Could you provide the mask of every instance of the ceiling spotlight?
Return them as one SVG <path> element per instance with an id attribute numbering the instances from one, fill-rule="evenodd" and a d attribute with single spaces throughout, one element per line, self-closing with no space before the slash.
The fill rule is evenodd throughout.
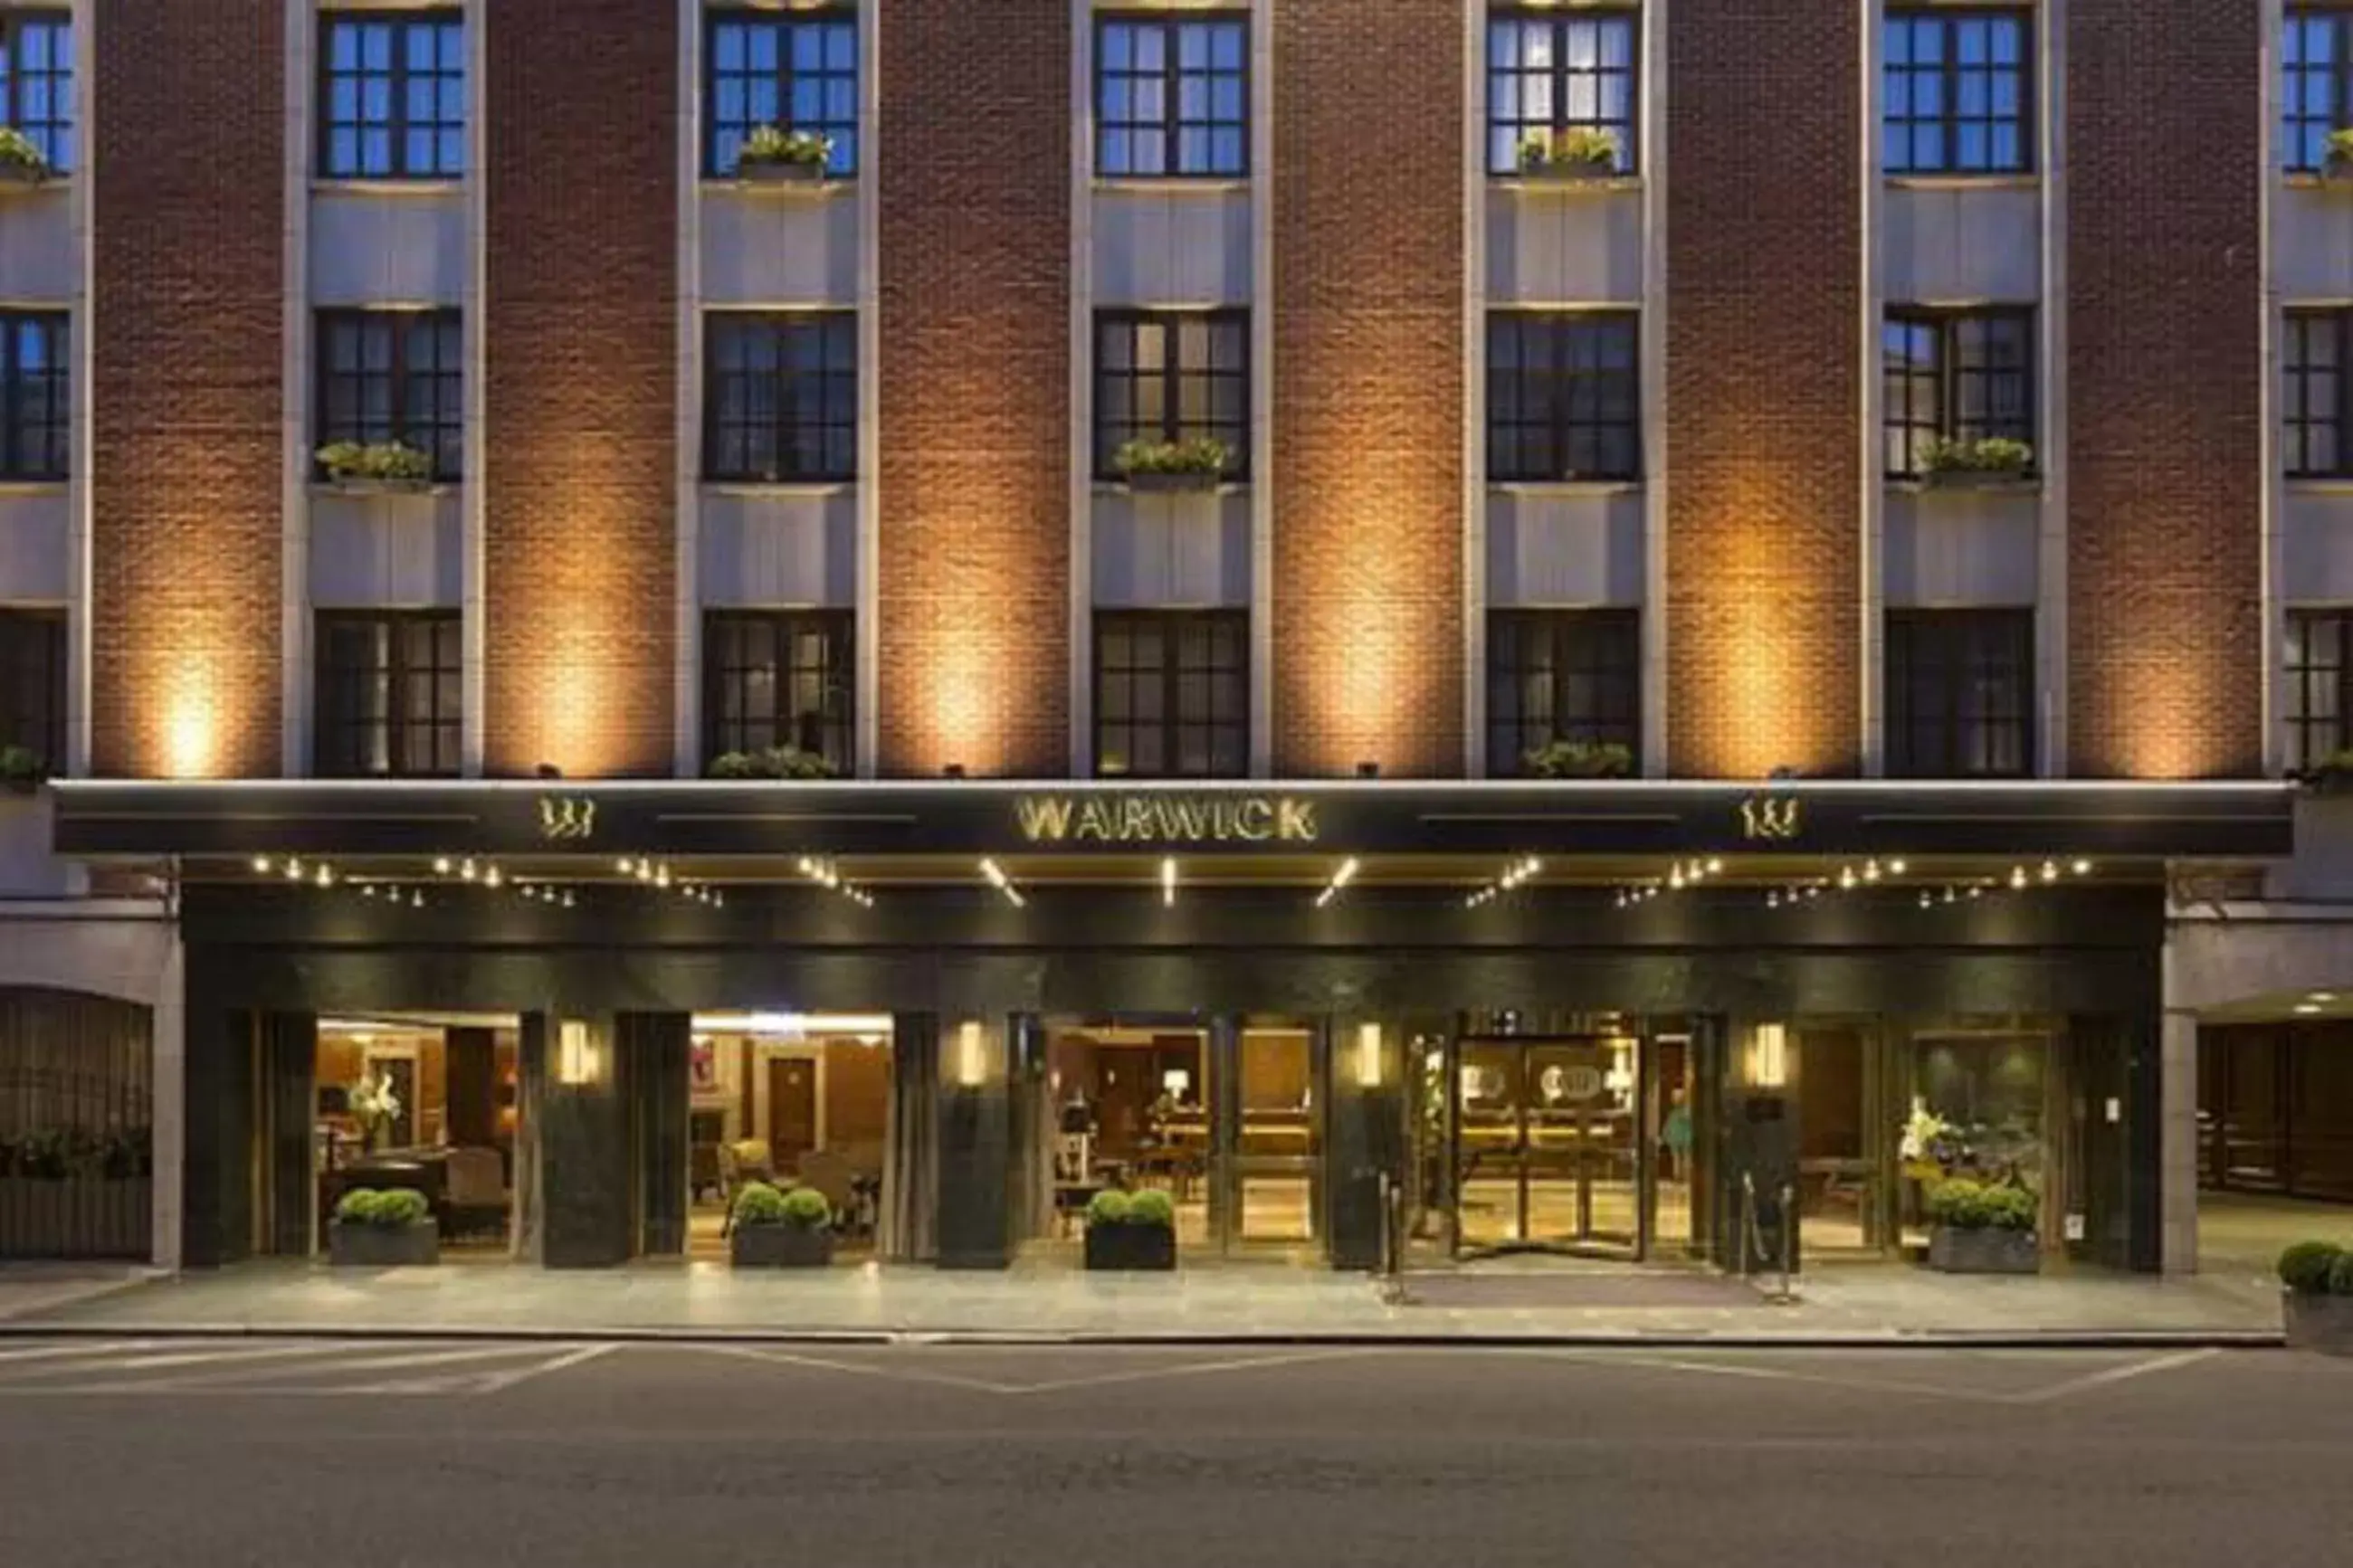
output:
<path id="1" fill-rule="evenodd" d="M 575 903 L 575 895 L 571 889 L 565 889 L 561 895 L 561 906 L 566 909 L 574 908 Z"/>
<path id="2" fill-rule="evenodd" d="M 499 888 L 502 882 L 502 876 L 499 868 L 494 864 L 489 867 L 483 874 L 482 880 L 485 886 L 493 889 Z"/>
<path id="3" fill-rule="evenodd" d="M 1889 874 L 1895 876 L 1901 876 L 1906 873 L 1907 864 L 1903 858 L 1896 858 L 1890 861 L 1887 868 Z"/>
<path id="4" fill-rule="evenodd" d="M 1780 908 L 1781 897 L 1778 890 L 1768 890 L 1766 896 L 1766 906 L 1768 910 Z"/>
<path id="5" fill-rule="evenodd" d="M 1875 882 L 1880 879 L 1882 873 L 1880 863 L 1873 858 L 1867 862 L 1863 873 L 1864 881 Z"/>
<path id="6" fill-rule="evenodd" d="M 438 874 L 446 875 L 451 870 L 451 862 L 448 857 L 445 856 L 435 857 L 433 863 L 433 870 Z"/>
<path id="7" fill-rule="evenodd" d="M 2325 991 L 2313 991 L 2308 994 L 2307 1000 L 2316 1004 L 2327 1004 L 2337 1000 L 2336 993 Z"/>
<path id="8" fill-rule="evenodd" d="M 251 868 L 258 874 L 267 875 L 272 869 L 272 862 L 268 856 L 257 856 L 252 858 Z"/>
<path id="9" fill-rule="evenodd" d="M 475 861 L 470 856 L 461 861 L 459 867 L 459 874 L 462 879 L 470 881 L 476 879 L 479 874 L 479 869 Z"/>
<path id="10" fill-rule="evenodd" d="M 2070 868 L 2073 875 L 2082 876 L 2089 874 L 2092 869 L 2092 863 L 2088 858 L 2077 858 L 2072 861 Z"/>
<path id="11" fill-rule="evenodd" d="M 413 891 L 410 907 L 420 910 L 426 907 L 426 900 L 421 889 Z"/>
<path id="12" fill-rule="evenodd" d="M 2302 1002 L 2295 1005 L 2293 1011 L 2299 1015 L 2313 1015 L 2321 1011 L 2319 1005 L 2309 1002 Z"/>
<path id="13" fill-rule="evenodd" d="M 2013 889 L 2021 889 L 2027 886 L 2028 877 L 2024 868 L 2021 866 L 2012 868 L 2010 877 L 2010 886 Z"/>
<path id="14" fill-rule="evenodd" d="M 1855 870 L 1851 867 L 1845 867 L 1841 869 L 1839 884 L 1842 889 L 1852 889 L 1858 884 Z"/>
<path id="15" fill-rule="evenodd" d="M 2040 870 L 2041 880 L 2050 882 L 2057 879 L 2060 873 L 2057 864 L 2053 861 L 2046 859 L 2042 865 Z"/>
<path id="16" fill-rule="evenodd" d="M 322 865 L 318 868 L 314 881 L 318 887 L 324 889 L 332 887 L 334 882 L 334 875 L 330 866 Z"/>
<path id="17" fill-rule="evenodd" d="M 654 874 L 654 867 L 649 858 L 640 858 L 636 863 L 634 873 L 638 879 L 644 881 L 652 880 Z"/>
<path id="18" fill-rule="evenodd" d="M 625 876 L 632 873 L 635 868 L 635 863 L 632 858 L 623 857 L 617 859 L 616 863 L 616 869 L 617 873 Z"/>

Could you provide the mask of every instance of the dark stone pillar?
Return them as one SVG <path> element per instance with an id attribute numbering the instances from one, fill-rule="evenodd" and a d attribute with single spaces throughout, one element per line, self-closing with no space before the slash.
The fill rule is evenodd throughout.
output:
<path id="1" fill-rule="evenodd" d="M 315 1080 L 317 1023 L 315 1015 L 274 1013 L 259 1016 L 258 1038 L 266 1087 L 266 1223 L 261 1230 L 266 1251 L 281 1256 L 307 1257 L 314 1251 L 323 1215 L 314 1215 L 317 1186 L 313 1150 L 316 1101 Z"/>
<path id="2" fill-rule="evenodd" d="M 447 1139 L 452 1145 L 491 1147 L 496 1143 L 498 1117 L 495 1032 L 488 1028 L 462 1027 L 445 1031 Z"/>
<path id="3" fill-rule="evenodd" d="M 938 1263 L 945 1268 L 1003 1268 L 1011 1262 L 1011 1213 L 1009 1204 L 1010 1108 L 1007 1063 L 1007 1020 L 949 1023 L 942 1033 L 938 1173 Z"/>
<path id="4" fill-rule="evenodd" d="M 249 1257 L 252 1244 L 253 1101 L 256 1017 L 252 1013 L 208 1005 L 206 999 L 192 994 L 186 1009 L 184 1181 L 182 1263 L 186 1268 L 214 1267 Z"/>
<path id="5" fill-rule="evenodd" d="M 1324 1090 L 1327 1108 L 1324 1184 L 1330 1265 L 1336 1269 L 1378 1270 L 1387 1263 L 1385 1237 L 1389 1202 L 1407 1179 L 1404 1027 L 1361 1016 L 1338 1016 L 1325 1022 Z"/>
<path id="6" fill-rule="evenodd" d="M 613 1016 L 533 1014 L 526 1021 L 526 1044 L 535 1045 L 542 1063 L 536 1111 L 539 1176 L 539 1258 L 547 1268 L 588 1268 L 618 1265 L 629 1258 L 633 1198 L 628 1159 L 628 1123 L 616 1061 L 616 1029 Z M 566 1022 L 586 1029 L 586 1050 L 569 1060 L 562 1032 Z"/>
<path id="7" fill-rule="evenodd" d="M 677 1256 L 685 1251 L 687 1224 L 689 1054 L 692 1016 L 686 1013 L 621 1014 L 617 1020 L 617 1053 L 627 1088 L 638 1173 L 638 1248 L 647 1256 Z"/>

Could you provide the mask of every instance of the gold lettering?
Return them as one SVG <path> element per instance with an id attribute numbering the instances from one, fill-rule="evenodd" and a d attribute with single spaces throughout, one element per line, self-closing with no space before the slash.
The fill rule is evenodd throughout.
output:
<path id="1" fill-rule="evenodd" d="M 1798 837 L 1801 827 L 1801 805 L 1799 800 L 1788 796 L 1755 796 L 1743 801 L 1739 808 L 1742 837 L 1749 840 L 1788 840 Z"/>
<path id="2" fill-rule="evenodd" d="M 1317 833 L 1314 803 L 1285 797 L 1277 802 L 1277 838 L 1310 842 L 1316 840 Z"/>
<path id="3" fill-rule="evenodd" d="M 1189 797 L 1174 803 L 1175 824 L 1167 836 L 1173 839 L 1193 842 L 1208 841 L 1212 837 L 1216 816 L 1211 802 Z"/>
<path id="4" fill-rule="evenodd" d="M 547 839 L 577 841 L 593 837 L 596 806 L 593 800 L 581 797 L 542 796 L 537 803 L 541 837 Z"/>
<path id="5" fill-rule="evenodd" d="M 1025 841 L 1051 844 L 1072 842 L 1195 844 L 1287 842 L 1312 843 L 1318 839 L 1320 828 L 1314 802 L 1293 797 L 1239 797 L 1201 795 L 1068 796 L 1033 795 L 1016 799 L 1016 822 Z"/>
<path id="6" fill-rule="evenodd" d="M 1271 838 L 1274 832 L 1274 809 L 1271 803 L 1262 799 L 1250 799 L 1240 803 L 1237 810 L 1237 837 L 1248 841 L 1260 842 Z"/>
<path id="7" fill-rule="evenodd" d="M 1105 802 L 1098 797 L 1089 797 L 1081 807 L 1077 837 L 1110 842 L 1115 836 L 1115 815 Z"/>
<path id="8" fill-rule="evenodd" d="M 1018 799 L 1017 809 L 1022 833 L 1029 841 L 1061 842 L 1069 837 L 1072 816 L 1072 802 L 1065 797 L 1033 796 Z"/>

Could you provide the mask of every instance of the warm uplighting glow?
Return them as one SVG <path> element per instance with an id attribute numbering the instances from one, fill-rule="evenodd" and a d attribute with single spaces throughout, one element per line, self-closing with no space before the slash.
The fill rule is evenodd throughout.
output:
<path id="1" fill-rule="evenodd" d="M 1161 863 L 1160 878 L 1164 907 L 1174 907 L 1177 879 L 1177 866 L 1175 858 L 1165 858 Z"/>

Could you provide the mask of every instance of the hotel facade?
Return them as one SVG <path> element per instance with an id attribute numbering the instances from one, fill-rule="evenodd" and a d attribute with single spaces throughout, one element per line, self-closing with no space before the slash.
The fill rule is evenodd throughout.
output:
<path id="1" fill-rule="evenodd" d="M 1065 1256 L 1077 1209 L 1105 1186 L 1166 1189 L 1186 1264 L 1263 1252 L 1345 1268 L 1535 1249 L 1721 1264 L 1915 1252 L 1935 1181 L 1963 1174 L 2032 1191 L 2047 1268 L 2191 1268 L 2201 1187 L 2353 1197 L 2353 816 L 2330 793 L 2353 717 L 2353 205 L 2330 138 L 2353 121 L 2353 7 L 2270 0 L 1494 4 L 1480 0 L 750 0 L 14 2 L 0 5 L 0 112 L 26 144 L 0 206 L 0 711 L 21 792 L 0 805 L 0 1256 L 135 1256 L 185 1268 L 319 1251 L 338 1194 L 402 1169 L 429 1191 L 451 1245 L 559 1268 L 697 1254 L 754 1174 L 825 1189 L 849 1252 L 970 1268 Z"/>

